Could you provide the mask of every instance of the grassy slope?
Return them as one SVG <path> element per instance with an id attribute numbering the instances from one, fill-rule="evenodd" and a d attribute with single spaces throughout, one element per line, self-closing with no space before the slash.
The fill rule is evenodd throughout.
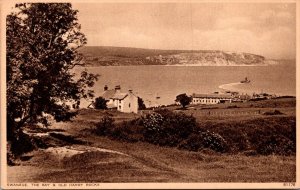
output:
<path id="1" fill-rule="evenodd" d="M 88 146 L 76 145 L 72 146 L 73 148 L 92 147 L 99 147 L 124 153 L 124 155 L 93 151 L 87 152 L 74 156 L 58 159 L 56 154 L 40 150 L 32 153 L 34 156 L 31 160 L 23 162 L 21 166 L 8 167 L 9 181 L 12 182 L 113 182 L 288 182 L 295 181 L 295 156 L 246 156 L 242 154 L 238 154 L 232 155 L 211 153 L 210 151 L 204 152 L 192 152 L 180 150 L 173 148 L 161 147 L 145 143 L 130 143 L 111 140 L 105 137 L 99 137 L 92 134 L 87 130 L 104 115 L 104 111 L 86 110 L 82 110 L 80 114 L 73 122 L 54 124 L 51 128 L 67 130 L 66 132 L 89 142 Z M 116 121 L 129 120 L 138 116 L 137 115 L 111 112 Z M 294 100 L 281 102 L 277 105 L 279 110 L 290 109 L 290 114 L 295 113 L 295 107 L 288 106 Z M 264 116 L 248 115 L 238 119 L 244 121 L 251 120 L 258 117 L 270 118 L 279 116 Z M 213 121 L 217 118 L 211 119 L 207 116 L 200 116 L 196 118 L 200 121 Z M 219 119 L 230 122 L 232 120 L 227 120 L 228 116 L 219 116 Z M 259 107 L 262 103 L 252 106 L 251 108 Z M 263 107 L 271 105 L 270 102 Z M 217 108 L 227 110 L 226 106 L 223 108 Z"/>
<path id="2" fill-rule="evenodd" d="M 204 59 L 209 62 L 213 61 L 214 63 L 215 58 L 227 61 L 231 61 L 237 64 L 258 64 L 263 63 L 264 57 L 262 56 L 251 54 L 246 54 L 241 57 L 237 54 L 232 54 L 217 50 L 171 50 L 149 49 L 122 47 L 100 46 L 87 46 L 80 49 L 78 51 L 84 55 L 86 64 L 90 66 L 98 66 L 121 65 L 160 65 L 179 64 L 181 59 L 187 61 L 187 62 L 203 60 Z M 177 58 L 171 57 L 173 58 L 167 56 L 171 55 L 181 55 Z M 156 56 L 161 56 L 162 60 L 154 58 Z M 151 57 L 152 59 L 145 59 Z"/>
<path id="3" fill-rule="evenodd" d="M 79 51 L 84 54 L 87 55 L 95 57 L 100 56 L 109 56 L 130 57 L 132 58 L 137 57 L 145 57 L 149 56 L 166 55 L 181 53 L 196 52 L 208 52 L 204 50 L 199 51 L 187 50 L 170 50 L 150 49 L 136 48 L 126 47 L 122 47 L 102 46 L 84 46 L 86 47 L 82 47 Z"/>

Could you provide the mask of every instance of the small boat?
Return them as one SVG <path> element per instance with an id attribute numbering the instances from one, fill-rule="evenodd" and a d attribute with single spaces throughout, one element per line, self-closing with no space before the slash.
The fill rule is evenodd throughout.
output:
<path id="1" fill-rule="evenodd" d="M 247 77 L 245 77 L 245 79 L 239 82 L 242 83 L 250 83 L 250 79 L 249 81 Z"/>
<path id="2" fill-rule="evenodd" d="M 158 99 L 162 98 L 157 94 L 159 93 L 156 93 L 156 97 L 154 98 Z"/>

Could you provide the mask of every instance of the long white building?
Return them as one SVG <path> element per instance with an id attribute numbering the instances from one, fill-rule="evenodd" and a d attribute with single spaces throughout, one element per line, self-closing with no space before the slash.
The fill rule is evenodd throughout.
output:
<path id="1" fill-rule="evenodd" d="M 192 104 L 215 104 L 229 102 L 231 103 L 233 99 L 233 97 L 231 95 L 227 94 L 195 94 L 195 92 L 192 96 Z"/>

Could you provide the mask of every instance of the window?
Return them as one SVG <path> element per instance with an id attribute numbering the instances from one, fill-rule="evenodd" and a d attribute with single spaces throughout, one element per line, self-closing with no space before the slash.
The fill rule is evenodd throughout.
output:
<path id="1" fill-rule="evenodd" d="M 121 109 L 121 105 L 119 105 L 119 109 Z"/>
<path id="2" fill-rule="evenodd" d="M 130 109 L 131 104 L 130 106 L 130 102 L 128 106 Z"/>
<path id="3" fill-rule="evenodd" d="M 121 100 L 119 100 L 119 103 L 121 103 Z"/>

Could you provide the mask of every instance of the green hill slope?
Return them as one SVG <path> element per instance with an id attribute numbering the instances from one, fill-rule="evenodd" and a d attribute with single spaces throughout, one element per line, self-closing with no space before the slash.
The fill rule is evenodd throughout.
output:
<path id="1" fill-rule="evenodd" d="M 99 46 L 86 46 L 79 50 L 84 56 L 85 61 L 88 66 L 101 66 L 134 65 L 188 65 L 211 66 L 223 66 L 227 65 L 231 66 L 238 65 L 261 65 L 276 64 L 276 61 L 270 61 L 266 60 L 263 56 L 247 53 L 228 52 L 216 50 L 169 50 L 147 49 L 137 48 L 121 47 Z"/>

